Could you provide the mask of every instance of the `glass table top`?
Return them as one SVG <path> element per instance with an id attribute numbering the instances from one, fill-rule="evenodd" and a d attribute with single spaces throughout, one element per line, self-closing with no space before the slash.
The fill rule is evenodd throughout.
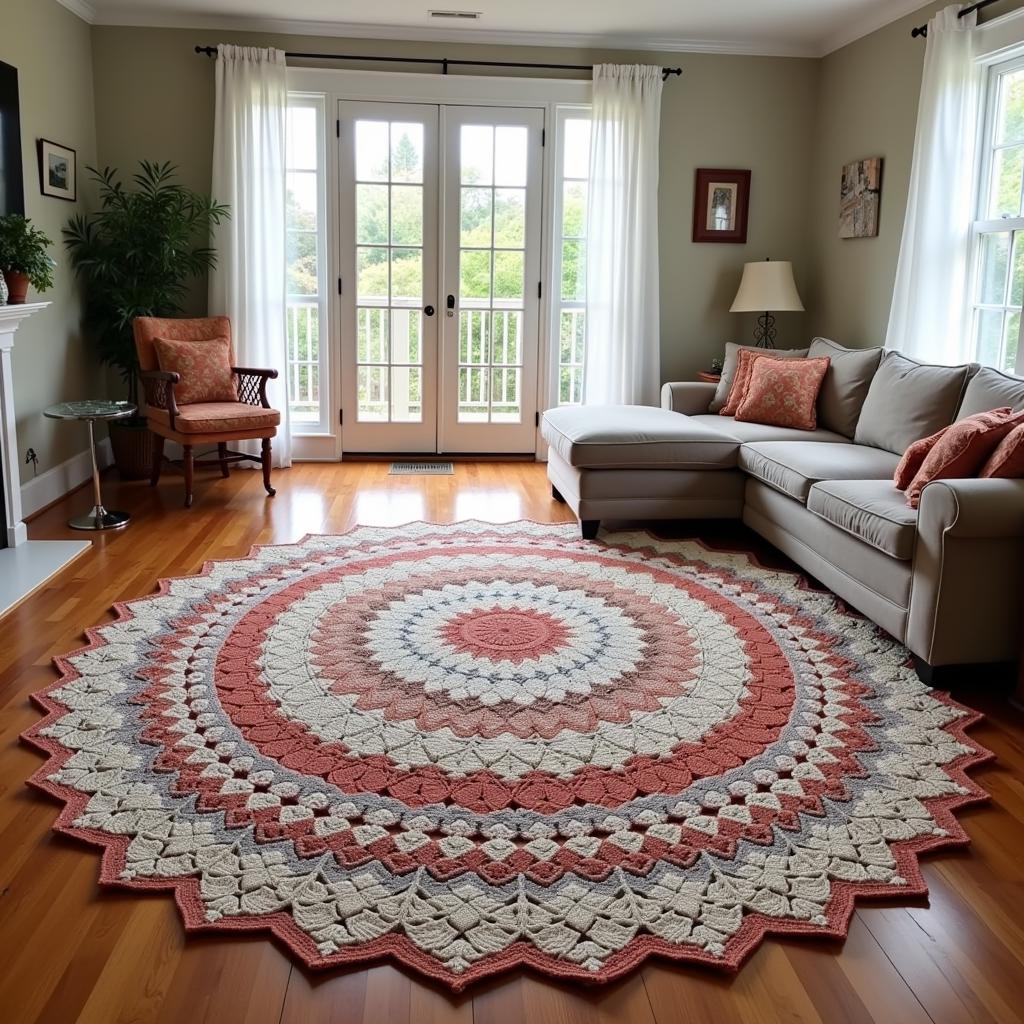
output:
<path id="1" fill-rule="evenodd" d="M 136 405 L 126 401 L 94 400 L 81 400 L 58 403 L 45 409 L 44 415 L 49 418 L 74 420 L 95 419 L 117 419 L 132 415 L 138 410 Z"/>

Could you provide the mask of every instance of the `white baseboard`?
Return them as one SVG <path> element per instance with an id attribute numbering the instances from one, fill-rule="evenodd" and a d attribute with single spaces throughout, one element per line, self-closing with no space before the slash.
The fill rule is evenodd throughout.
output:
<path id="1" fill-rule="evenodd" d="M 27 517 L 61 498 L 69 492 L 88 480 L 92 476 L 90 453 L 86 450 L 69 459 L 23 484 L 21 488 L 23 516 Z M 101 470 L 111 465 L 113 460 L 109 438 L 104 438 L 97 446 L 97 461 Z"/>

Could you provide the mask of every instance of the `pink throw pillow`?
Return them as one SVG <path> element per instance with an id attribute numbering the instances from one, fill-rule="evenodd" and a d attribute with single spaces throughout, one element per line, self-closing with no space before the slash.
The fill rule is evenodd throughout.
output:
<path id="1" fill-rule="evenodd" d="M 162 371 L 178 372 L 181 379 L 174 389 L 176 404 L 181 405 L 214 402 L 238 402 L 237 385 L 231 367 L 230 342 L 225 336 L 206 340 L 174 340 L 156 337 L 154 341 L 159 366 Z"/>
<path id="2" fill-rule="evenodd" d="M 970 416 L 951 425 L 927 455 L 907 490 L 907 502 L 913 509 L 918 507 L 922 491 L 927 484 L 936 480 L 975 477 L 1005 437 L 1017 426 L 1024 423 L 1024 412 L 1014 413 L 1010 407 L 1004 407 Z"/>
<path id="3" fill-rule="evenodd" d="M 813 431 L 816 427 L 816 405 L 819 392 L 830 363 L 829 357 L 800 359 L 754 359 L 746 393 L 735 414 L 735 420 Z"/>
<path id="4" fill-rule="evenodd" d="M 719 416 L 735 416 L 736 411 L 745 397 L 749 384 L 751 371 L 756 360 L 760 358 L 780 359 L 773 351 L 742 349 L 737 353 L 737 362 L 732 384 L 728 393 L 725 404 L 719 411 Z"/>
<path id="5" fill-rule="evenodd" d="M 910 445 L 904 453 L 894 473 L 894 483 L 897 489 L 905 491 L 913 480 L 927 456 L 949 428 L 948 425 L 932 435 L 919 440 Z"/>
<path id="6" fill-rule="evenodd" d="M 983 478 L 1010 478 L 1017 479 L 1024 478 L 1024 422 L 1012 429 L 1003 439 L 981 469 L 979 476 Z"/>

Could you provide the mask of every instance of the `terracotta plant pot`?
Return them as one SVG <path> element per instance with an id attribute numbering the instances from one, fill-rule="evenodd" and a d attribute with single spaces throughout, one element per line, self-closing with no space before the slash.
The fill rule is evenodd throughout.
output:
<path id="1" fill-rule="evenodd" d="M 148 477 L 150 473 L 152 445 L 151 437 L 145 417 L 135 416 L 122 420 L 109 421 L 108 426 L 114 463 L 120 477 L 127 480 L 136 480 Z"/>
<path id="2" fill-rule="evenodd" d="M 25 304 L 29 285 L 29 279 L 27 275 L 21 272 L 4 270 L 3 275 L 8 288 L 8 304 Z"/>

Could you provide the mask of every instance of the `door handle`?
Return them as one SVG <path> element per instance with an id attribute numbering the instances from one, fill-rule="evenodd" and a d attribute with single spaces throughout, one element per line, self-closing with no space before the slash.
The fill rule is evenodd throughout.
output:
<path id="1" fill-rule="evenodd" d="M 428 305 L 424 307 L 424 312 L 427 317 L 431 317 L 434 315 L 435 309 L 433 305 Z"/>
<path id="2" fill-rule="evenodd" d="M 446 299 L 447 317 L 454 317 L 455 301 L 455 296 L 452 294 L 448 294 Z"/>

